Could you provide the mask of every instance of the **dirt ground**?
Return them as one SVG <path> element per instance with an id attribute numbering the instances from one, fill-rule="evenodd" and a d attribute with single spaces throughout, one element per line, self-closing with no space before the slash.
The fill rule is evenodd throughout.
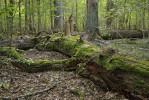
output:
<path id="1" fill-rule="evenodd" d="M 11 65 L 10 63 L 6 62 L 6 64 L 0 64 L 0 98 L 3 100 L 3 99 L 10 100 L 7 98 L 11 98 L 19 100 L 126 100 L 124 96 L 117 93 L 103 91 L 100 87 L 96 86 L 93 82 L 88 79 L 78 76 L 75 72 L 57 71 L 50 71 L 34 73 L 30 73 L 22 72 L 18 69 Z M 34 60 L 44 59 L 48 59 L 57 60 L 64 59 L 68 58 L 66 56 L 56 52 L 43 52 L 32 49 L 27 51 L 23 51 L 21 54 L 26 58 Z"/>

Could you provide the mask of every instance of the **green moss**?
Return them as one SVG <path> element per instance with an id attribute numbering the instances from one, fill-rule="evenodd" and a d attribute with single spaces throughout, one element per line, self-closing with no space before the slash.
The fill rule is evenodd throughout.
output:
<path id="1" fill-rule="evenodd" d="M 32 37 L 31 40 L 32 41 L 35 43 L 37 42 L 37 37 Z"/>
<path id="2" fill-rule="evenodd" d="M 100 51 L 100 49 L 95 47 L 94 45 L 85 45 L 87 46 L 80 47 L 77 51 L 74 56 L 75 57 L 79 59 L 87 60 L 91 58 L 93 56 L 99 53 Z"/>
<path id="3" fill-rule="evenodd" d="M 12 47 L 11 48 L 9 47 L 0 47 L 0 53 L 3 55 L 10 56 L 14 59 L 26 60 L 24 58 L 20 56 L 18 52 Z"/>
<path id="4" fill-rule="evenodd" d="M 148 62 L 145 62 L 143 63 L 139 61 L 131 60 L 133 59 L 117 56 L 115 57 L 113 57 L 107 60 L 106 65 L 104 67 L 108 70 L 112 71 L 116 69 L 120 69 L 126 71 L 130 71 L 139 73 L 144 76 L 147 77 L 149 77 L 149 67 Z"/>
<path id="5" fill-rule="evenodd" d="M 29 72 L 33 72 L 43 70 L 49 69 L 54 70 L 61 70 L 65 68 L 64 66 L 65 64 L 69 64 L 70 62 L 74 60 L 74 58 L 67 59 L 61 60 L 55 60 L 57 61 L 51 60 L 42 60 L 34 61 L 28 60 L 20 56 L 20 55 L 14 48 L 10 49 L 9 47 L 3 47 L 5 48 L 0 48 L 0 53 L 5 55 L 8 56 L 9 56 L 9 53 L 13 59 L 11 61 L 13 65 L 20 68 L 21 69 L 25 70 Z"/>
<path id="6" fill-rule="evenodd" d="M 84 97 L 82 93 L 79 89 L 74 89 L 70 91 L 72 93 L 76 95 L 81 99 L 79 100 L 83 100 Z"/>

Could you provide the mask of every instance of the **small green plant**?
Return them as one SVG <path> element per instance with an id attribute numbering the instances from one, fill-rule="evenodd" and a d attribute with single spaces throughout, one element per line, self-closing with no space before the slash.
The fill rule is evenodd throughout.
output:
<path id="1" fill-rule="evenodd" d="M 69 91 L 73 94 L 76 95 L 81 99 L 79 100 L 83 100 L 83 95 L 79 89 L 75 88 L 75 89 Z"/>
<path id="2" fill-rule="evenodd" d="M 109 40 L 111 36 L 110 34 L 106 33 L 102 34 L 101 33 L 101 37 L 105 40 Z"/>
<path id="3" fill-rule="evenodd" d="M 2 87 L 6 89 L 8 89 L 10 85 L 9 83 L 0 83 L 0 87 Z"/>

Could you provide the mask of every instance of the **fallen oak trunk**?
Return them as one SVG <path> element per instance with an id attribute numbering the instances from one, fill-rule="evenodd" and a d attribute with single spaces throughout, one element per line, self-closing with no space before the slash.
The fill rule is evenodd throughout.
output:
<path id="1" fill-rule="evenodd" d="M 37 43 L 37 48 L 40 50 L 51 50 L 56 50 L 63 53 L 71 56 L 72 58 L 64 60 L 58 61 L 51 61 L 47 60 L 37 61 L 33 62 L 24 60 L 25 59 L 19 56 L 14 56 L 18 54 L 15 50 L 11 50 L 17 53 L 12 54 L 13 58 L 16 59 L 20 59 L 20 61 L 16 60 L 17 61 L 13 60 L 12 64 L 20 68 L 25 68 L 22 70 L 28 70 L 26 71 L 32 72 L 41 71 L 49 69 L 53 70 L 57 69 L 57 70 L 72 69 L 76 70 L 78 74 L 89 78 L 94 81 L 94 83 L 101 86 L 105 91 L 112 90 L 123 94 L 128 98 L 134 99 L 139 98 L 137 95 L 141 95 L 145 97 L 147 97 L 148 93 L 148 88 L 146 89 L 140 89 L 139 92 L 133 87 L 128 86 L 131 85 L 124 82 L 126 81 L 121 78 L 120 80 L 118 77 L 119 73 L 114 73 L 120 70 L 121 71 L 125 74 L 126 73 L 134 74 L 134 75 L 139 73 L 142 77 L 149 77 L 149 72 L 148 67 L 149 69 L 149 63 L 147 62 L 137 61 L 127 58 L 123 57 L 115 56 L 111 53 L 102 53 L 99 48 L 86 41 L 80 40 L 79 36 L 67 38 L 65 37 L 59 37 L 51 36 L 51 38 L 45 43 L 46 37 L 40 38 L 40 40 L 38 44 Z M 0 49 L 0 53 L 8 54 L 10 49 L 8 48 L 4 50 L 3 51 L 1 47 Z M 109 72 L 106 70 L 109 70 L 113 72 Z M 42 43 L 44 41 L 45 44 Z M 135 79 L 134 77 L 133 82 Z"/>

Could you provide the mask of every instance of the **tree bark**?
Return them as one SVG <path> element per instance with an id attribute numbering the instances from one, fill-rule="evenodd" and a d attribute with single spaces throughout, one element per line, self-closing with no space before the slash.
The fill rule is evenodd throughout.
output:
<path id="1" fill-rule="evenodd" d="M 146 28 L 145 24 L 145 20 L 146 10 L 144 6 L 143 7 L 143 12 L 142 16 L 143 14 L 142 21 L 142 27 L 143 39 L 145 38 L 145 33 L 144 32 Z M 145 1 L 147 0 L 143 0 L 144 5 L 145 3 Z"/>
<path id="2" fill-rule="evenodd" d="M 33 31 L 36 32 L 35 21 L 35 13 L 34 6 L 35 8 L 34 4 L 34 0 L 32 0 L 32 23 Z"/>
<path id="3" fill-rule="evenodd" d="M 41 9 L 40 4 L 40 0 L 37 0 L 38 8 L 37 7 L 38 12 L 37 10 L 38 18 L 38 32 L 42 30 L 41 15 Z"/>
<path id="4" fill-rule="evenodd" d="M 28 31 L 28 6 L 27 1 L 29 0 L 25 0 L 25 31 Z"/>
<path id="5" fill-rule="evenodd" d="M 29 14 L 29 23 L 28 21 L 29 27 L 29 32 L 32 33 L 32 11 L 31 4 L 31 0 L 28 0 L 28 4 Z"/>
<path id="6" fill-rule="evenodd" d="M 78 31 L 78 0 L 76 0 L 76 15 L 75 26 L 75 30 Z"/>
<path id="7" fill-rule="evenodd" d="M 65 24 L 65 35 L 66 37 L 70 37 L 71 35 L 70 29 L 70 25 L 69 21 L 66 21 Z"/>
<path id="8" fill-rule="evenodd" d="M 50 0 L 50 12 L 51 24 L 51 30 L 55 29 L 54 28 L 54 24 L 53 21 L 54 23 L 53 16 L 53 9 L 54 5 L 53 7 L 54 3 L 53 5 L 53 0 Z"/>
<path id="9" fill-rule="evenodd" d="M 87 16 L 86 29 L 87 39 L 90 40 L 94 40 L 95 39 L 97 34 L 98 34 L 98 0 L 87 0 Z"/>
<path id="10" fill-rule="evenodd" d="M 8 15 L 7 4 L 7 0 L 5 0 L 5 8 L 6 16 L 5 17 L 7 18 L 4 18 L 8 21 Z M 5 31 L 7 33 L 8 26 L 8 22 L 7 21 L 6 24 L 7 28 L 6 26 Z"/>
<path id="11" fill-rule="evenodd" d="M 22 34 L 22 30 L 21 17 L 21 0 L 19 0 L 19 30 L 20 34 Z"/>
<path id="12" fill-rule="evenodd" d="M 108 17 L 106 21 L 107 28 L 111 28 L 112 19 L 114 18 L 112 18 L 114 11 L 111 11 L 112 8 L 114 8 L 114 4 L 112 0 L 107 0 L 107 5 L 106 10 L 107 8 Z"/>
<path id="13" fill-rule="evenodd" d="M 54 11 L 55 15 L 54 22 L 54 27 L 56 32 L 60 32 L 58 31 L 62 32 L 63 30 L 63 20 L 62 7 L 62 0 L 55 0 L 54 2 L 54 6 L 58 9 Z"/>
<path id="14" fill-rule="evenodd" d="M 3 32 L 3 22 L 4 21 L 0 20 L 0 32 Z M 1 8 L 2 6 L 2 2 L 0 2 L 0 9 L 3 9 Z"/>

